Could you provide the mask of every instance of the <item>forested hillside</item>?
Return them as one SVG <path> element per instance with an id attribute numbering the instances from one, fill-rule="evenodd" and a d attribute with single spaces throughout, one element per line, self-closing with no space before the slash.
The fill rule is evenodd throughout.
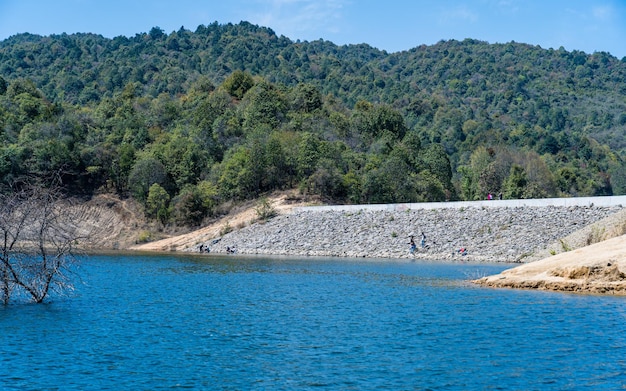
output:
<path id="1" fill-rule="evenodd" d="M 474 40 L 446 41 L 393 54 L 364 45 L 339 46 L 327 41 L 295 42 L 270 30 L 243 22 L 237 25 L 201 25 L 193 32 L 184 28 L 168 34 L 156 27 L 146 33 L 110 39 L 91 34 L 41 36 L 21 34 L 0 42 L 0 177 L 5 188 L 18 186 L 25 178 L 60 173 L 69 193 L 87 195 L 100 191 L 112 191 L 141 200 L 149 215 L 166 223 L 197 224 L 225 200 L 254 198 L 272 190 L 294 188 L 342 203 L 410 202 L 484 198 L 488 192 L 510 198 L 626 194 L 626 58 L 621 60 L 604 53 L 569 52 L 516 43 L 492 44 Z"/>

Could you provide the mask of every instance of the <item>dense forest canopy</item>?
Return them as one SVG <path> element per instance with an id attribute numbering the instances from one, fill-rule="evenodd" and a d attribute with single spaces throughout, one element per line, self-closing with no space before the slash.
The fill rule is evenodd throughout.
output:
<path id="1" fill-rule="evenodd" d="M 475 40 L 447 41 L 392 54 L 364 45 L 339 46 L 327 41 L 295 42 L 268 29 L 246 23 L 201 25 L 193 32 L 182 27 L 168 34 L 156 26 L 147 33 L 109 39 L 93 34 L 39 36 L 23 33 L 0 42 L 0 180 L 5 189 L 17 186 L 23 178 L 61 172 L 68 193 L 86 195 L 110 190 L 143 202 L 149 215 L 166 223 L 197 224 L 213 213 L 220 201 L 250 199 L 274 190 L 294 188 L 341 203 L 378 203 L 484 199 L 489 192 L 509 198 L 626 194 L 626 58 L 620 60 L 608 54 L 547 49 L 519 43 L 493 44 Z"/>

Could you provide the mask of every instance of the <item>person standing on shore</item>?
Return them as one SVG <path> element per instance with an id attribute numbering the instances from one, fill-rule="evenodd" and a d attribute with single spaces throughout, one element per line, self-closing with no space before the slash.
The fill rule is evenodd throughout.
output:
<path id="1" fill-rule="evenodd" d="M 414 239 L 414 235 L 410 234 L 412 235 L 409 235 L 410 239 L 409 243 L 410 245 L 410 254 L 413 255 L 414 255 L 415 252 L 417 247 L 416 246 Z"/>

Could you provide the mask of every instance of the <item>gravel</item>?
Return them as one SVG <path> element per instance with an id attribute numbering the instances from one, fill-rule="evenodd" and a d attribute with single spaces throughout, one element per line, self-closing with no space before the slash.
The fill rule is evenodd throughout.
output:
<path id="1" fill-rule="evenodd" d="M 595 228 L 591 225 L 618 214 L 624 208 L 618 207 L 571 206 L 567 207 L 552 206 L 540 207 L 447 208 L 427 210 L 385 211 L 357 210 L 353 211 L 296 211 L 275 217 L 267 222 L 258 222 L 232 231 L 221 237 L 217 243 L 205 242 L 204 246 L 210 247 L 212 253 L 226 253 L 227 247 L 234 248 L 240 254 L 385 258 L 416 258 L 426 260 L 466 260 L 486 262 L 529 262 L 548 255 L 570 250 L 588 244 L 592 236 L 601 236 L 606 227 Z M 414 256 L 409 253 L 409 236 L 413 232 L 419 250 Z M 427 249 L 420 248 L 420 239 L 422 231 L 426 236 Z M 467 256 L 460 256 L 459 248 L 467 248 Z M 620 217 L 621 222 L 626 221 L 626 217 Z M 199 251 L 197 246 L 189 251 Z"/>

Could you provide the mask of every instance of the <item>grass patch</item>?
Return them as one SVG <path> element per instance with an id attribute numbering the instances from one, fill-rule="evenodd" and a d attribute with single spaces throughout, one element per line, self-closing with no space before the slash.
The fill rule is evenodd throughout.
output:
<path id="1" fill-rule="evenodd" d="M 228 220 L 220 230 L 220 236 L 223 236 L 233 231 L 233 227 L 231 226 L 229 221 Z"/>
<path id="2" fill-rule="evenodd" d="M 137 244 L 142 243 L 146 243 L 154 240 L 154 236 L 152 232 L 144 230 L 145 231 L 141 231 L 137 237 L 136 242 Z"/>
<path id="3" fill-rule="evenodd" d="M 603 227 L 601 228 L 597 226 L 593 226 L 587 237 L 586 244 L 589 245 L 602 241 L 605 233 L 605 228 Z"/>

